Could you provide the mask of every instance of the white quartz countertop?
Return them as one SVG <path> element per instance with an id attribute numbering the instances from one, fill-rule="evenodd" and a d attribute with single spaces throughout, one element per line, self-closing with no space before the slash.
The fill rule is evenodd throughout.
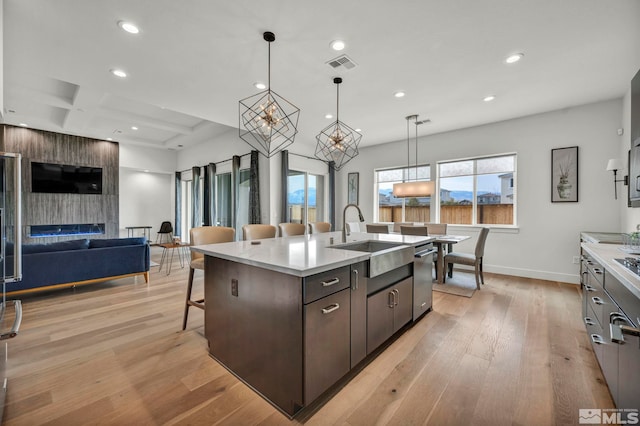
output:
<path id="1" fill-rule="evenodd" d="M 630 271 L 615 260 L 617 258 L 633 257 L 636 258 L 640 257 L 628 254 L 621 250 L 622 245 L 610 244 L 582 243 L 582 248 L 586 250 L 597 261 L 602 264 L 606 271 L 608 271 L 616 278 L 630 291 L 637 297 L 640 298 L 640 277 Z M 605 286 L 606 288 L 606 279 Z"/>
<path id="2" fill-rule="evenodd" d="M 195 246 L 189 247 L 195 251 L 207 255 L 280 272 L 295 276 L 304 277 L 361 261 L 367 260 L 371 255 L 370 253 L 332 248 L 331 237 L 334 245 L 342 245 L 342 232 L 336 232 L 325 233 L 279 238 L 264 239 L 255 241 L 242 241 Z M 371 240 L 400 243 L 405 245 L 416 246 L 433 241 L 434 237 L 391 234 L 354 233 L 347 237 L 347 242 L 351 242 Z"/>

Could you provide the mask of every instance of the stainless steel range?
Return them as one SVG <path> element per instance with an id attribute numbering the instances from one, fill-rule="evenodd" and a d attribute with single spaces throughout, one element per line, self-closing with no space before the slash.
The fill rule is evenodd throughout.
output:
<path id="1" fill-rule="evenodd" d="M 624 257 L 626 258 L 616 258 L 615 260 L 633 273 L 639 276 L 640 276 L 640 258 L 628 257 Z"/>

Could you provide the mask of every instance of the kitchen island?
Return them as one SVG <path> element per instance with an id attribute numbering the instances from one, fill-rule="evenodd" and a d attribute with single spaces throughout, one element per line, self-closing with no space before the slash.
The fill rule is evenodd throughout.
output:
<path id="1" fill-rule="evenodd" d="M 341 232 L 197 246 L 191 249 L 205 254 L 205 335 L 208 341 L 210 355 L 290 418 L 313 402 L 362 362 L 366 362 L 384 342 L 426 313 L 431 307 L 430 282 L 428 295 L 418 292 L 414 277 L 414 252 L 417 247 L 430 247 L 432 237 L 358 233 L 349 236 L 345 245 L 341 241 Z"/>

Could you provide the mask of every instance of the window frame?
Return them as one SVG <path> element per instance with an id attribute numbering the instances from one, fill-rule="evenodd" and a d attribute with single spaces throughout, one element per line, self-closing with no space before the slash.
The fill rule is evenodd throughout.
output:
<path id="1" fill-rule="evenodd" d="M 417 164 L 419 165 L 409 166 L 392 167 L 378 168 L 374 169 L 373 207 L 373 222 L 380 222 L 379 212 L 380 208 L 379 189 L 379 184 L 378 173 L 387 171 L 400 170 L 402 171 L 402 180 L 398 181 L 393 181 L 394 183 L 420 181 L 431 181 L 431 164 L 429 163 Z M 401 218 L 400 222 L 405 222 L 406 216 L 407 199 L 402 197 L 401 212 Z M 435 194 L 430 197 L 429 206 L 431 216 L 431 208 L 433 204 Z M 428 179 L 416 179 L 417 175 L 424 175 L 428 176 Z M 423 169 L 427 167 L 427 172 L 420 173 L 420 169 Z"/>
<path id="2" fill-rule="evenodd" d="M 458 175 L 461 176 L 471 176 L 473 181 L 472 212 L 472 223 L 468 224 L 458 223 L 449 223 L 448 226 L 502 228 L 513 229 L 518 228 L 517 199 L 518 199 L 517 190 L 517 169 L 518 157 L 517 152 L 502 153 L 445 160 L 436 162 L 436 222 L 441 222 L 441 165 L 445 164 L 468 161 L 473 161 L 473 174 L 469 175 Z M 511 184 L 513 199 L 513 223 L 509 224 L 492 224 L 478 223 L 477 217 L 478 199 L 478 176 L 490 173 L 477 174 L 477 161 L 487 159 L 500 157 L 513 157 L 513 171 L 495 172 L 501 174 L 508 173 L 512 173 Z"/>

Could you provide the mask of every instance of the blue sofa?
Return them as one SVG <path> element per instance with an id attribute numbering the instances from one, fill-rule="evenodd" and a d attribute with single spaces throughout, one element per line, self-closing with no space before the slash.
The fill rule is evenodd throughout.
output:
<path id="1" fill-rule="evenodd" d="M 47 244 L 26 244 L 22 246 L 22 281 L 13 283 L 7 283 L 6 290 L 8 295 L 14 295 L 43 290 L 67 287 L 138 275 L 143 275 L 147 283 L 149 282 L 150 250 L 146 238 L 84 239 L 58 242 Z M 7 259 L 7 266 L 11 264 L 11 260 Z"/>

